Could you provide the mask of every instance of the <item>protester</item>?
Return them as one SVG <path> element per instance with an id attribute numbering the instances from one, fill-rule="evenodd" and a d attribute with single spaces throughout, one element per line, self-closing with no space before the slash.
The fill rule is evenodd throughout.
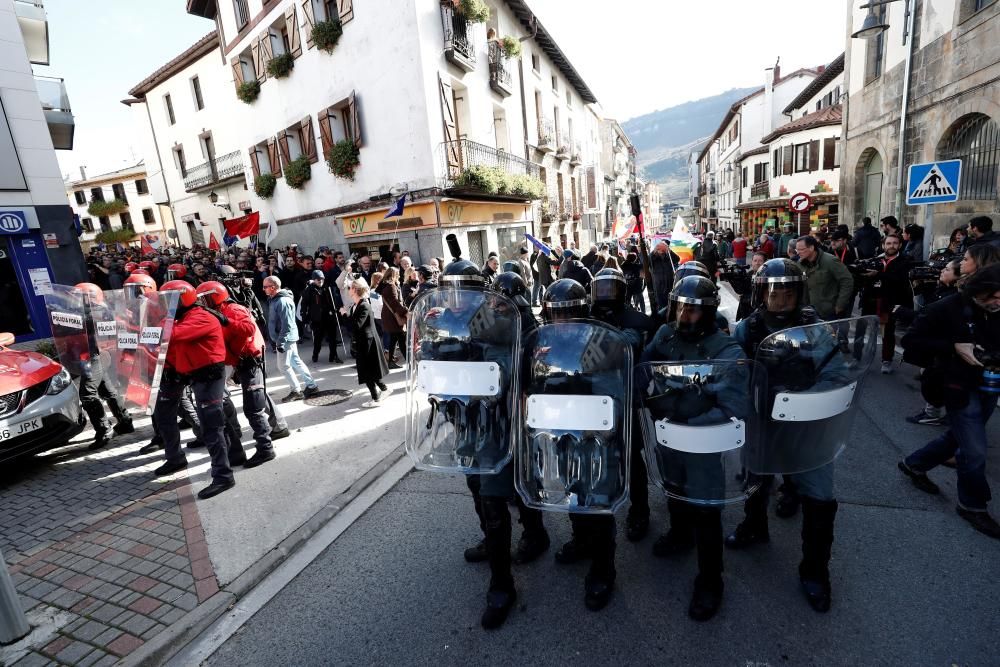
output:
<path id="1" fill-rule="evenodd" d="M 862 220 L 862 226 L 855 231 L 853 239 L 853 245 L 859 259 L 869 259 L 875 257 L 879 250 L 881 239 L 879 232 L 873 225 L 871 217 L 864 217 Z"/>
<path id="2" fill-rule="evenodd" d="M 295 307 L 291 291 L 281 288 L 281 279 L 275 276 L 270 276 L 264 280 L 264 288 L 269 300 L 269 310 L 268 325 L 272 349 L 279 354 L 279 361 L 282 371 L 289 383 L 290 393 L 282 399 L 283 403 L 302 399 L 316 394 L 319 390 L 308 368 L 300 358 L 297 350 L 298 332 L 294 314 Z M 305 387 L 303 392 L 297 374 L 302 376 Z"/>
<path id="3" fill-rule="evenodd" d="M 395 360 L 395 349 L 397 344 L 402 358 L 406 358 L 405 328 L 407 320 L 407 309 L 403 302 L 399 286 L 399 271 L 394 267 L 390 267 L 385 273 L 380 285 L 383 304 L 382 318 L 383 338 L 383 347 L 387 363 L 392 364 Z"/>
<path id="4" fill-rule="evenodd" d="M 371 395 L 371 400 L 363 404 L 365 408 L 377 407 L 382 399 L 392 392 L 384 383 L 382 379 L 390 373 L 388 367 L 379 337 L 376 331 L 371 307 L 369 286 L 363 278 L 359 278 L 352 283 L 350 294 L 354 305 L 351 310 L 354 334 L 354 346 L 356 351 L 358 383 L 366 385 Z"/>

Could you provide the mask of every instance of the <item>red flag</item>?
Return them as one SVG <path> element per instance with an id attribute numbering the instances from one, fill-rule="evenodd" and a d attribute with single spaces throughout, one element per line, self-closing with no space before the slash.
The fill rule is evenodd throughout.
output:
<path id="1" fill-rule="evenodd" d="M 218 241 L 214 235 L 214 232 L 210 232 L 210 237 L 208 247 L 211 250 L 220 250 L 220 245 Z"/>
<path id="2" fill-rule="evenodd" d="M 224 221 L 224 225 L 227 235 L 242 238 L 246 238 L 258 234 L 260 225 L 259 220 L 259 212 L 254 212 L 244 216 Z"/>
<path id="3" fill-rule="evenodd" d="M 154 254 L 155 250 L 152 246 L 147 239 L 145 235 L 141 235 L 141 252 L 143 256 Z"/>

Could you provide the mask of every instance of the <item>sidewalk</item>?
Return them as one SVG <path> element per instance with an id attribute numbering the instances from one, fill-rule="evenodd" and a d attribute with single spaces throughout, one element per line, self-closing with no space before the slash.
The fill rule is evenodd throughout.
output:
<path id="1" fill-rule="evenodd" d="M 376 409 L 360 408 L 369 397 L 365 389 L 343 402 L 323 405 L 335 397 L 325 396 L 281 406 L 293 435 L 276 442 L 277 460 L 252 470 L 236 470 L 237 487 L 209 501 L 196 501 L 195 492 L 209 482 L 206 450 L 187 450 L 190 468 L 164 481 L 154 478 L 151 471 L 162 462 L 161 454 L 136 454 L 152 435 L 149 417 L 136 418 L 137 433 L 115 439 L 110 447 L 94 453 L 85 450 L 93 435 L 89 429 L 70 444 L 0 476 L 0 544 L 34 632 L 20 643 L 0 649 L 0 665 L 110 665 L 125 657 L 138 664 L 154 655 L 207 611 L 234 598 L 227 588 L 248 588 L 280 562 L 289 549 L 340 510 L 343 495 L 402 443 L 405 371 L 394 369 L 387 384 L 397 392 Z M 322 364 L 311 367 L 321 389 L 359 390 L 353 365 Z M 289 392 L 285 380 L 272 370 L 267 387 L 275 400 Z M 245 446 L 252 454 L 252 435 L 241 413 Z M 181 432 L 184 443 L 194 438 L 190 431 Z M 238 389 L 232 399 L 241 408 Z"/>

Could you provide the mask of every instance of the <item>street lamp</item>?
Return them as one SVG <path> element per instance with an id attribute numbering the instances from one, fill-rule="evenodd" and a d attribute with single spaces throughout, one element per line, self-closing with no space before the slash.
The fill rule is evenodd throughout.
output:
<path id="1" fill-rule="evenodd" d="M 222 208 L 232 213 L 232 210 L 228 202 L 224 201 L 222 203 L 218 203 L 219 201 L 219 197 L 213 190 L 208 196 L 209 202 L 218 207 Z"/>
<path id="2" fill-rule="evenodd" d="M 874 12 L 874 4 L 868 3 L 869 12 L 863 22 L 862 27 L 851 35 L 852 38 L 860 38 L 867 39 L 873 37 L 889 29 L 889 24 L 882 22 Z"/>

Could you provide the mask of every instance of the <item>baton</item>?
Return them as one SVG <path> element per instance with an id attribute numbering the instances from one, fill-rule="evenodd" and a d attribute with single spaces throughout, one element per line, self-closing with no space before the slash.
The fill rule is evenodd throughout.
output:
<path id="1" fill-rule="evenodd" d="M 348 351 L 344 342 L 343 330 L 340 325 L 337 307 L 332 293 L 332 289 L 328 286 L 327 287 L 328 293 L 331 299 L 331 304 L 335 318 L 335 322 L 337 327 L 342 348 L 346 357 L 348 355 Z"/>

